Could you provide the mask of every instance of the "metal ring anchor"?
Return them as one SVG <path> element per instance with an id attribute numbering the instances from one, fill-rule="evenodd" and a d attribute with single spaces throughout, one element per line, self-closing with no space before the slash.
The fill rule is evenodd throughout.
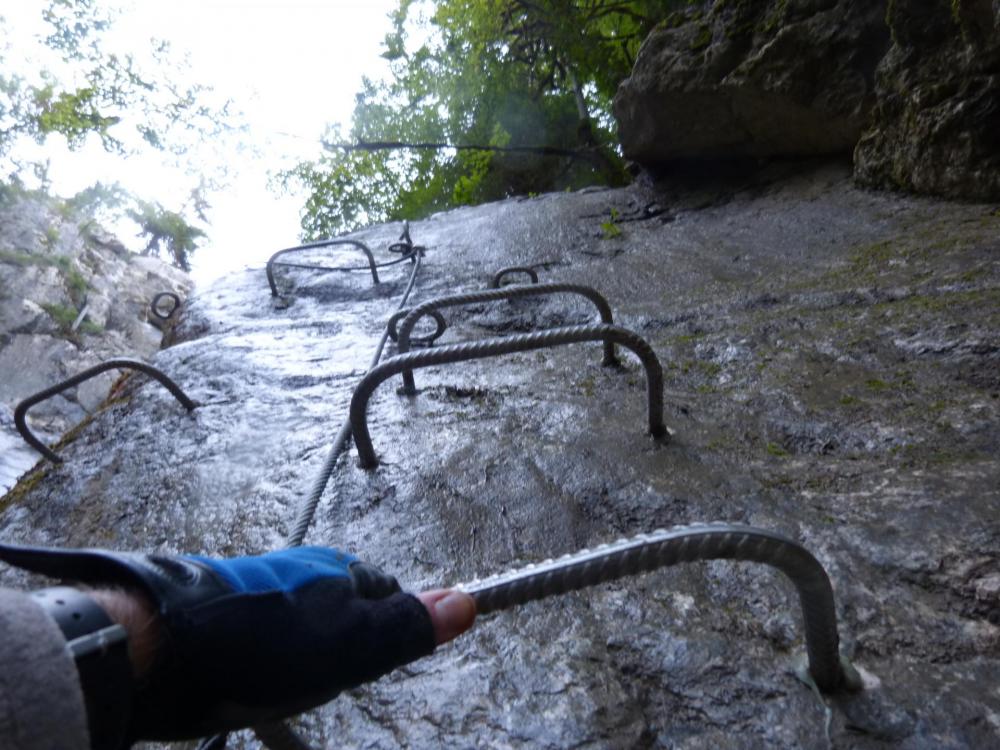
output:
<path id="1" fill-rule="evenodd" d="M 162 321 L 167 321 L 175 314 L 181 305 L 181 301 L 179 296 L 172 292 L 160 292 L 153 297 L 150 306 L 151 313 L 157 318 Z M 162 313 L 159 308 L 160 301 L 166 298 L 172 299 L 173 304 L 168 312 Z"/>
<path id="2" fill-rule="evenodd" d="M 510 286 L 502 288 L 436 298 L 413 308 L 399 326 L 397 350 L 400 354 L 409 351 L 411 331 L 421 317 L 441 308 L 491 301 L 563 293 L 579 295 L 591 301 L 597 309 L 604 324 L 613 325 L 613 319 L 610 306 L 605 298 L 593 288 L 574 284 L 555 283 L 547 284 Z M 606 366 L 617 364 L 613 342 L 607 338 L 604 343 L 602 364 Z M 411 369 L 402 372 L 403 380 L 403 392 L 412 395 L 415 391 L 415 385 Z"/>
<path id="3" fill-rule="evenodd" d="M 103 372 L 113 369 L 128 369 L 140 371 L 159 381 L 189 412 L 200 405 L 188 397 L 174 381 L 157 368 L 139 360 L 127 359 L 112 359 L 87 369 L 71 377 L 26 398 L 16 406 L 14 414 L 15 426 L 25 441 L 52 462 L 57 463 L 63 462 L 56 453 L 49 448 L 31 432 L 26 423 L 26 414 L 31 407 L 91 378 Z"/>
<path id="4" fill-rule="evenodd" d="M 537 284 L 539 279 L 538 275 L 531 267 L 524 267 L 514 266 L 501 269 L 494 274 L 488 286 L 489 289 L 497 289 L 501 287 L 501 282 L 505 276 L 517 273 L 528 274 L 531 284 Z"/>
<path id="5" fill-rule="evenodd" d="M 467 592 L 475 599 L 478 613 L 485 614 L 562 593 L 684 562 L 719 559 L 759 562 L 774 566 L 788 577 L 797 589 L 802 610 L 810 676 L 824 693 L 840 689 L 861 689 L 861 682 L 856 670 L 840 656 L 835 602 L 831 582 L 822 565 L 803 545 L 775 532 L 742 525 L 715 523 L 677 527 L 618 541 L 480 580 L 458 584 L 455 588 Z"/>
<path id="6" fill-rule="evenodd" d="M 614 342 L 632 350 L 641 360 L 646 372 L 648 409 L 648 432 L 655 437 L 662 438 L 670 435 L 663 421 L 663 379 L 661 366 L 653 350 L 647 342 L 635 333 L 612 325 L 599 325 L 564 327 L 534 333 L 460 344 L 397 355 L 388 359 L 368 372 L 355 389 L 350 406 L 350 426 L 358 450 L 361 468 L 372 469 L 378 465 L 367 424 L 367 408 L 370 397 L 383 381 L 403 371 L 512 353 L 529 351 L 566 344 L 593 341 Z"/>
<path id="7" fill-rule="evenodd" d="M 430 345 L 446 331 L 447 323 L 442 315 L 435 310 L 428 313 L 434 320 L 436 325 L 435 331 L 425 336 L 410 336 L 410 343 L 414 345 Z M 387 322 L 387 330 L 389 338 L 395 342 L 398 341 L 398 333 L 397 326 L 400 320 L 404 319 L 410 312 L 410 309 L 403 309 L 394 313 Z"/>

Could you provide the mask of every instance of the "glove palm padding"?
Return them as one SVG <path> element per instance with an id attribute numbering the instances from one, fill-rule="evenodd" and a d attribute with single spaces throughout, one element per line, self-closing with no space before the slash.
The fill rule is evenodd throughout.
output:
<path id="1" fill-rule="evenodd" d="M 36 572 L 95 585 L 118 585 L 142 590 L 154 604 L 165 639 L 149 679 L 138 687 L 129 735 L 131 739 L 185 739 L 283 718 L 330 700 L 342 690 L 357 686 L 434 650 L 434 629 L 424 606 L 413 596 L 401 593 L 395 580 L 349 555 L 325 548 L 301 547 L 260 556 L 219 560 L 197 557 L 143 555 L 95 550 L 66 550 L 0 546 L 0 559 Z"/>

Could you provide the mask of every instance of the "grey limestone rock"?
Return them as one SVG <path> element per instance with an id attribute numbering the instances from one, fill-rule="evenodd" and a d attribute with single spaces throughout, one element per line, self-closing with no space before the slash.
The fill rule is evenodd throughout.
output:
<path id="1" fill-rule="evenodd" d="M 61 208 L 60 201 L 11 191 L 0 199 L 0 417 L 0 491 L 5 491 L 38 457 L 33 451 L 24 449 L 12 423 L 13 410 L 22 399 L 70 375 L 111 357 L 128 356 L 147 359 L 159 349 L 162 333 L 149 322 L 147 310 L 151 297 L 162 290 L 186 294 L 191 282 L 185 274 L 156 259 L 133 255 L 107 232 Z M 35 407 L 28 415 L 29 426 L 45 440 L 54 440 L 100 406 L 116 376 L 108 373 Z"/>
<path id="2" fill-rule="evenodd" d="M 613 105 L 626 157 L 645 164 L 687 159 L 818 155 L 850 152 L 858 140 L 874 102 L 874 71 L 890 40 L 884 21 L 885 3 L 851 0 L 773 0 L 766 2 L 714 0 L 671 15 L 643 43 L 632 74 L 620 87 Z"/>
<path id="3" fill-rule="evenodd" d="M 1000 200 L 1000 4 L 986 0 L 956 0 L 950 3 L 937 0 L 896 0 L 890 4 L 888 19 L 894 43 L 877 70 L 877 101 L 872 123 L 861 139 L 855 153 L 856 177 L 862 184 L 958 198 L 985 200 Z"/>

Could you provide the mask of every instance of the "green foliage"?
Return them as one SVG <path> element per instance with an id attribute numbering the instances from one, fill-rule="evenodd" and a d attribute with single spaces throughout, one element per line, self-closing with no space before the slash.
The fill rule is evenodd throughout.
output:
<path id="1" fill-rule="evenodd" d="M 63 336 L 73 339 L 78 335 L 97 335 L 103 332 L 103 327 L 86 319 L 81 322 L 76 331 L 73 330 L 73 325 L 80 313 L 73 307 L 57 303 L 52 304 L 42 304 L 41 306 L 55 323 Z"/>
<path id="2" fill-rule="evenodd" d="M 69 306 L 57 303 L 47 304 L 43 303 L 41 306 L 59 327 L 62 332 L 66 333 L 70 332 L 72 325 L 75 321 L 78 315 L 78 311 Z"/>
<path id="3" fill-rule="evenodd" d="M 610 208 L 610 219 L 601 224 L 602 234 L 602 239 L 613 239 L 619 237 L 623 234 L 622 230 L 617 223 L 619 212 L 614 208 Z"/>
<path id="4" fill-rule="evenodd" d="M 309 193 L 302 221 L 306 238 L 329 236 L 372 222 L 423 216 L 436 210 L 510 196 L 579 187 L 589 184 L 623 184 L 626 180 L 614 133 L 610 102 L 620 81 L 630 72 L 640 42 L 662 17 L 687 0 L 530 0 L 400 0 L 382 55 L 390 62 L 390 76 L 382 82 L 364 80 L 349 131 L 330 128 L 321 159 L 299 165 L 281 176 L 282 183 L 303 185 Z M 428 143 L 509 148 L 548 147 L 574 152 L 577 156 L 462 149 L 344 149 L 344 140 L 360 145 L 377 142 Z"/>
<path id="5" fill-rule="evenodd" d="M 97 133 L 107 150 L 121 150 L 121 143 L 109 133 L 109 128 L 120 122 L 120 117 L 103 115 L 99 108 L 100 103 L 97 90 L 91 87 L 82 88 L 75 91 L 62 91 L 57 93 L 51 83 L 32 90 L 36 121 L 33 123 L 36 139 L 40 142 L 51 133 L 58 133 L 65 137 L 71 148 L 79 148 L 90 133 Z"/>
<path id="6" fill-rule="evenodd" d="M 33 174 L 44 190 L 48 189 L 47 164 L 21 161 L 15 156 L 27 138 L 43 145 L 53 136 L 62 137 L 72 150 L 97 139 L 108 153 L 124 156 L 152 148 L 168 152 L 191 171 L 196 170 L 202 182 L 182 211 L 189 211 L 205 222 L 204 188 L 217 186 L 225 170 L 184 156 L 190 146 L 217 143 L 222 134 L 240 131 L 228 102 L 213 101 L 210 90 L 202 85 L 181 85 L 186 65 L 173 57 L 168 44 L 158 39 L 135 47 L 135 54 L 119 47 L 124 42 L 109 35 L 115 16 L 107 7 L 116 0 L 49 0 L 41 13 L 48 30 L 14 73 L 4 45 L 0 43 L 0 202 L 10 202 L 23 190 L 22 176 Z M 97 211 L 112 219 L 125 213 L 140 222 L 149 252 L 162 252 L 177 265 L 188 269 L 188 260 L 203 232 L 193 227 L 182 214 L 139 202 L 119 187 L 97 184 L 56 207 L 64 217 L 87 221 Z M 0 16 L 0 38 L 11 32 Z"/>
<path id="7" fill-rule="evenodd" d="M 58 242 L 60 238 L 60 233 L 57 227 L 50 225 L 45 228 L 45 234 L 43 240 L 43 245 L 47 248 L 53 248 Z"/>
<path id="8" fill-rule="evenodd" d="M 176 266 L 186 271 L 190 270 L 190 256 L 198 246 L 198 241 L 206 236 L 204 231 L 188 223 L 181 214 L 165 209 L 159 203 L 136 200 L 136 207 L 127 210 L 127 215 L 137 223 L 141 230 L 140 236 L 148 241 L 143 254 L 164 255 Z"/>
<path id="9" fill-rule="evenodd" d="M 72 301 L 77 304 L 82 304 L 86 298 L 86 294 L 89 289 L 89 285 L 85 277 L 75 268 L 69 268 L 64 278 L 64 282 L 66 286 Z"/>
<path id="10" fill-rule="evenodd" d="M 766 445 L 766 450 L 768 454 L 777 457 L 786 457 L 790 455 L 786 450 L 776 443 L 772 442 L 768 442 Z"/>
<path id="11" fill-rule="evenodd" d="M 63 135 L 71 148 L 79 148 L 92 134 L 97 136 L 107 151 L 126 154 L 145 144 L 180 154 L 189 146 L 184 134 L 192 134 L 198 139 L 207 140 L 230 128 L 229 104 L 209 105 L 209 89 L 199 85 L 180 87 L 175 82 L 179 63 L 171 58 L 170 46 L 160 40 L 151 40 L 147 51 L 149 72 L 132 54 L 113 49 L 106 34 L 113 24 L 113 14 L 102 5 L 102 0 L 50 0 L 42 14 L 50 33 L 41 41 L 40 52 L 62 58 L 58 66 L 68 80 L 62 80 L 44 66 L 30 79 L 22 75 L 0 72 L 0 157 L 6 157 L 19 137 L 29 137 L 42 144 L 51 134 Z M 0 47 L 0 71 L 9 68 Z M 0 31 L 7 32 L 0 17 Z"/>
<path id="12" fill-rule="evenodd" d="M 22 251 L 0 250 L 0 263 L 4 263 L 21 267 L 27 267 L 38 263 L 37 256 Z"/>
<path id="13" fill-rule="evenodd" d="M 59 212 L 66 218 L 88 218 L 103 210 L 109 209 L 117 210 L 134 200 L 133 196 L 118 184 L 106 184 L 97 182 L 67 199 L 60 201 L 58 208 Z"/>

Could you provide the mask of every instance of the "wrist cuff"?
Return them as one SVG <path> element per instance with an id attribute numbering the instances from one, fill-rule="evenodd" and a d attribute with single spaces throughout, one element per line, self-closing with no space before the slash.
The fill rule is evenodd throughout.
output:
<path id="1" fill-rule="evenodd" d="M 52 587 L 33 592 L 31 596 L 59 626 L 67 642 L 67 648 L 75 661 L 87 711 L 91 748 L 95 750 L 120 750 L 127 747 L 126 734 L 131 715 L 133 692 L 132 670 L 127 648 L 127 633 L 122 625 L 114 623 L 102 607 L 88 595 L 72 587 Z"/>

